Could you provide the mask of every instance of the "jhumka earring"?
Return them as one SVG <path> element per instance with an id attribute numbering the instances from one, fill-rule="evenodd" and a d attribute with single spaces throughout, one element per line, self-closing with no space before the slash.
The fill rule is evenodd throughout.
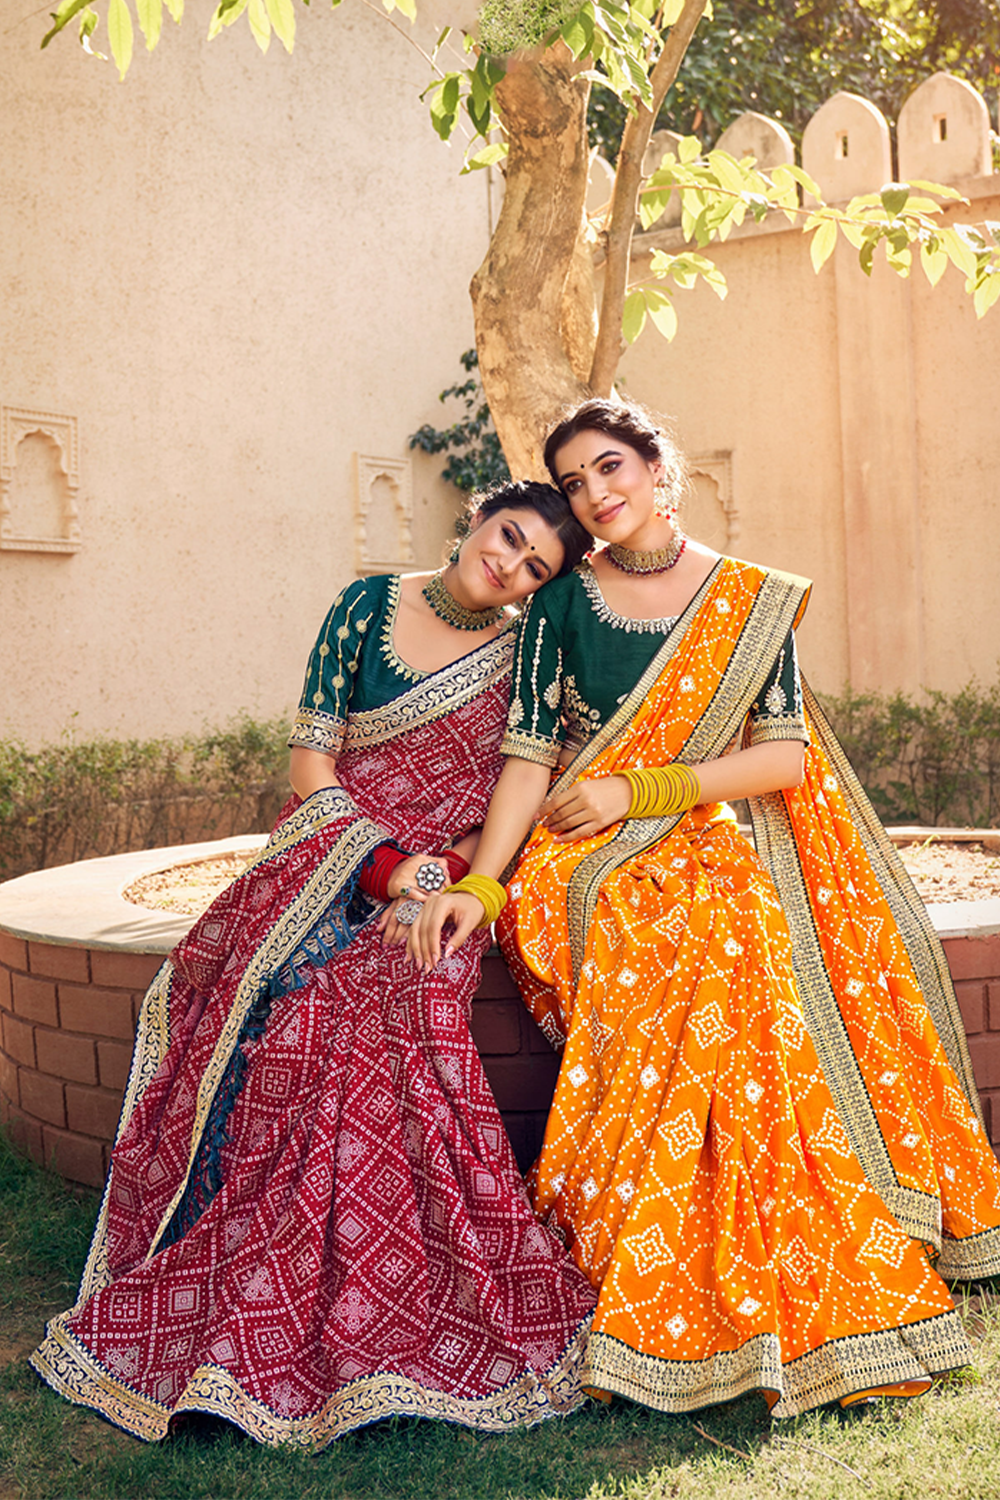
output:
<path id="1" fill-rule="evenodd" d="M 675 518 L 677 511 L 677 505 L 666 485 L 660 483 L 654 487 L 654 507 L 657 514 L 671 520 Z"/>

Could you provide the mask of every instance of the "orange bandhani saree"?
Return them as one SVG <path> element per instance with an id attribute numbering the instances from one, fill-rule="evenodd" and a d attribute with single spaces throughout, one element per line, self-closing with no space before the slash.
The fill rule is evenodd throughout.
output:
<path id="1" fill-rule="evenodd" d="M 943 955 L 926 914 L 819 710 L 807 694 L 810 743 L 804 785 L 754 803 L 756 854 L 724 805 L 701 806 L 679 817 L 627 820 L 591 838 L 564 846 L 539 827 L 522 854 L 499 927 L 502 945 L 530 1011 L 565 1052 L 532 1191 L 538 1213 L 559 1228 L 600 1294 L 583 1380 L 596 1393 L 616 1392 L 664 1410 L 685 1411 L 761 1389 L 777 1417 L 876 1391 L 916 1394 L 934 1374 L 968 1362 L 970 1350 L 942 1276 L 974 1278 L 1000 1272 L 1000 1171 L 984 1134 L 964 1035 Z M 620 707 L 564 772 L 557 786 L 627 767 L 709 759 L 732 743 L 809 591 L 804 581 L 724 558 Z"/>

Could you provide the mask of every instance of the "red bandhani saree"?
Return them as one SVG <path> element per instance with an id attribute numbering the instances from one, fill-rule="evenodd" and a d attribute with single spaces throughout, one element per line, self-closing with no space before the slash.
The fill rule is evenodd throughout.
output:
<path id="1" fill-rule="evenodd" d="M 161 1439 L 180 1412 L 214 1412 L 265 1443 L 322 1447 L 355 1427 L 395 1414 L 442 1418 L 487 1430 L 505 1430 L 571 1410 L 580 1403 L 579 1362 L 594 1295 L 554 1234 L 537 1224 L 469 1033 L 470 1007 L 488 937 L 481 933 L 426 977 L 405 959 L 405 949 L 384 947 L 354 888 L 361 862 L 386 837 L 412 850 L 438 851 L 483 821 L 496 776 L 509 684 L 510 642 L 503 637 L 411 687 L 383 709 L 352 716 L 337 767 L 344 787 L 290 802 L 263 852 L 197 923 L 161 970 L 145 1001 L 112 1167 L 77 1304 L 51 1322 L 32 1365 L 56 1390 L 145 1439 Z"/>
<path id="2" fill-rule="evenodd" d="M 536 1020 L 566 1050 L 532 1190 L 537 1211 L 563 1231 L 578 1263 L 600 1291 L 583 1377 L 586 1386 L 678 1412 L 761 1389 L 779 1417 L 886 1388 L 906 1395 L 926 1388 L 931 1374 L 968 1362 L 971 1352 L 941 1275 L 976 1277 L 1000 1272 L 1000 1173 L 982 1129 L 965 1040 L 943 956 L 920 903 L 817 708 L 807 696 L 812 738 L 803 787 L 756 802 L 757 855 L 724 806 L 700 807 L 681 817 L 627 820 L 590 839 L 562 845 L 540 826 L 521 857 L 498 928 L 512 971 Z M 713 758 L 737 736 L 807 595 L 801 580 L 723 559 L 619 709 L 568 767 L 558 785 L 624 768 Z"/>

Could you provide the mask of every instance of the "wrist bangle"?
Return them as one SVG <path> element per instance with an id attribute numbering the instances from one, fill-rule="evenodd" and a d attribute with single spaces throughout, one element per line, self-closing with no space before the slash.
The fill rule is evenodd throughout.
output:
<path id="1" fill-rule="evenodd" d="M 374 899 L 381 902 L 389 901 L 388 883 L 394 869 L 408 857 L 391 843 L 383 843 L 374 849 L 358 878 L 358 886 Z"/>
<path id="2" fill-rule="evenodd" d="M 627 816 L 633 818 L 666 816 L 682 813 L 701 802 L 701 788 L 697 773 L 687 765 L 678 762 L 665 766 L 615 772 L 629 783 L 632 793 L 632 800 Z"/>
<path id="3" fill-rule="evenodd" d="M 503 886 L 497 881 L 485 875 L 469 873 L 447 888 L 449 892 L 465 893 L 473 896 L 480 901 L 484 909 L 484 918 L 476 925 L 480 927 L 488 927 L 495 921 L 507 903 L 507 894 Z"/>
<path id="4" fill-rule="evenodd" d="M 462 879 L 469 873 L 470 863 L 454 850 L 448 850 L 442 855 L 448 867 L 451 882 L 454 883 Z"/>

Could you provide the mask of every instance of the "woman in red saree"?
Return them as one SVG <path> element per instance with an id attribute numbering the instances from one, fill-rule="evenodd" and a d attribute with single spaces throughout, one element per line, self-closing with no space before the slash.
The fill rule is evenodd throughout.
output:
<path id="1" fill-rule="evenodd" d="M 261 1442 L 321 1447 L 359 1425 L 396 1414 L 437 1417 L 488 1430 L 505 1430 L 569 1411 L 581 1402 L 578 1366 L 593 1293 L 553 1233 L 536 1223 L 468 1028 L 485 936 L 470 944 L 428 979 L 412 969 L 398 940 L 420 897 L 419 882 L 463 866 L 498 775 L 513 648 L 508 607 L 578 560 L 588 542 L 559 493 L 544 485 L 511 485 L 484 502 L 457 557 L 441 575 L 360 580 L 339 595 L 316 642 L 291 743 L 294 796 L 250 868 L 212 905 L 166 962 L 145 1000 L 109 1181 L 76 1306 L 51 1322 L 32 1365 L 56 1390 L 146 1440 L 160 1439 L 185 1411 L 224 1417 Z"/>
<path id="2" fill-rule="evenodd" d="M 976 1278 L 1000 1272 L 1000 1173 L 984 1133 L 964 1035 L 943 956 L 925 912 L 814 701 L 797 678 L 793 630 L 808 600 L 805 580 L 722 557 L 684 537 L 670 509 L 682 482 L 676 453 L 640 410 L 597 401 L 582 406 L 550 436 L 545 458 L 583 525 L 607 547 L 527 608 L 522 625 L 503 771 L 474 864 L 474 874 L 498 877 L 531 823 L 522 810 L 549 800 L 510 880 L 498 936 L 530 1011 L 565 1056 L 531 1192 L 538 1214 L 560 1230 L 599 1294 L 583 1377 L 588 1388 L 680 1412 L 760 1389 L 777 1417 L 882 1392 L 907 1395 L 926 1389 L 932 1374 L 966 1363 L 971 1353 L 943 1277 Z M 473 895 L 445 893 L 425 908 L 410 943 L 425 968 L 434 961 L 442 919 L 457 923 L 445 952 L 452 956 L 481 910 Z M 741 837 L 725 799 L 750 798 L 758 850 Z M 659 805 L 648 789 L 662 784 L 684 793 Z"/>

